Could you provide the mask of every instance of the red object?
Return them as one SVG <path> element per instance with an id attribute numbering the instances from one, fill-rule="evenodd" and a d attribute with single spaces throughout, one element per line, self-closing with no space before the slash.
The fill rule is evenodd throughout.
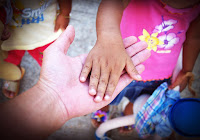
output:
<path id="1" fill-rule="evenodd" d="M 4 58 L 4 61 L 17 65 L 20 65 L 23 55 L 24 57 L 25 50 L 11 50 L 13 51 L 8 51 L 8 56 L 5 60 Z M 39 47 L 33 50 L 27 50 L 28 53 L 37 61 L 40 66 L 42 65 L 43 55 L 43 51 L 50 45 L 54 42 L 54 41 L 50 43 L 41 47 Z"/>

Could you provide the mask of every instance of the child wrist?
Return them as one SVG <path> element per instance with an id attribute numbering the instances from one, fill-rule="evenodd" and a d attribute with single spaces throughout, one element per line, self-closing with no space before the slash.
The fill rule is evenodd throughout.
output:
<path id="1" fill-rule="evenodd" d="M 60 15 L 67 19 L 70 19 L 71 15 L 71 13 L 67 12 L 65 12 L 61 11 L 61 13 L 60 11 L 58 15 Z"/>
<path id="2" fill-rule="evenodd" d="M 111 32 L 105 31 L 103 31 L 97 34 L 97 41 L 100 41 L 107 42 L 105 41 L 110 42 L 119 42 L 119 41 L 123 43 L 123 41 L 120 33 Z"/>
<path id="3" fill-rule="evenodd" d="M 71 18 L 70 14 L 65 14 L 67 15 L 63 14 L 59 14 L 62 15 L 64 18 L 69 19 Z"/>

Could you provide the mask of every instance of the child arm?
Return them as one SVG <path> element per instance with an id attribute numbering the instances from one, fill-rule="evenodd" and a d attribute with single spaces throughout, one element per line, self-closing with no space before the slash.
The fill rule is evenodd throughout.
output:
<path id="1" fill-rule="evenodd" d="M 184 90 L 188 83 L 190 76 L 190 74 L 188 75 L 189 72 L 192 72 L 195 62 L 199 54 L 200 50 L 200 16 L 194 20 L 191 24 L 188 30 L 186 35 L 186 39 L 183 45 L 183 67 L 181 71 L 179 73 L 175 81 L 170 87 L 172 89 L 178 85 L 180 85 L 180 91 Z"/>
<path id="2" fill-rule="evenodd" d="M 70 17 L 69 15 L 71 11 L 72 4 L 72 0 L 58 0 L 59 8 L 60 8 L 60 12 L 56 19 L 55 26 L 55 32 L 59 31 L 57 30 L 60 29 L 65 30 L 69 22 Z"/>
<path id="3" fill-rule="evenodd" d="M 103 100 L 101 99 L 109 100 L 113 93 L 115 89 L 122 72 L 125 69 L 130 76 L 134 79 L 140 80 L 141 78 L 134 66 L 130 58 L 126 52 L 123 43 L 120 30 L 120 24 L 124 8 L 121 0 L 102 0 L 98 10 L 96 23 L 97 39 L 96 44 L 90 52 L 83 67 L 80 77 L 80 82 L 85 82 L 90 72 L 91 74 L 89 84 L 89 94 L 95 96 L 94 101 L 99 102 Z"/>

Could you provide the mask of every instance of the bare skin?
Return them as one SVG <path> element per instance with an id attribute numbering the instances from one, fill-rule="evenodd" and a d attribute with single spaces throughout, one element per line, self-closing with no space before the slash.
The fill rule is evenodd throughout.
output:
<path id="1" fill-rule="evenodd" d="M 133 103 L 129 102 L 125 108 L 123 112 L 124 116 L 131 115 L 133 114 Z M 123 134 L 127 134 L 133 131 L 134 127 L 133 129 L 132 126 L 125 126 L 127 127 L 123 127 L 119 128 L 119 132 Z"/>
<path id="2" fill-rule="evenodd" d="M 188 77 L 184 77 L 187 72 L 192 72 L 195 62 L 199 54 L 200 50 L 200 45 L 199 47 L 200 42 L 199 37 L 200 39 L 200 18 L 199 16 L 196 20 L 191 23 L 191 25 L 188 30 L 186 35 L 186 39 L 183 45 L 183 67 L 181 71 L 179 73 L 176 79 L 169 88 L 172 89 L 178 85 L 180 85 L 180 91 L 184 90 L 188 83 Z M 110 11 L 105 8 L 109 8 L 109 4 L 107 1 L 107 3 L 102 0 L 102 2 L 100 6 L 103 6 L 99 8 L 105 9 L 103 10 L 105 11 L 101 13 L 101 9 L 100 10 L 99 14 L 103 15 L 98 15 L 99 17 L 99 21 L 97 17 L 97 25 L 103 23 L 105 24 L 101 26 L 96 30 L 100 32 L 107 31 L 108 31 L 107 37 L 106 37 L 109 41 L 110 42 L 106 44 L 112 43 L 112 39 L 109 38 L 109 35 L 112 35 L 113 32 L 118 34 L 119 37 L 120 35 L 120 30 L 119 26 L 121 15 L 122 10 L 123 12 L 123 7 L 118 8 L 114 6 L 110 6 L 110 7 L 119 12 L 113 12 L 111 17 Z M 190 0 L 192 1 L 184 0 L 162 0 L 164 3 L 174 8 L 180 9 L 184 8 L 188 8 L 200 2 L 200 0 Z M 103 110 L 107 110 L 108 107 L 107 107 L 100 109 Z M 119 38 L 114 38 L 119 41 L 121 40 L 120 36 Z M 117 23 L 113 26 L 111 27 L 108 25 L 112 25 L 115 23 Z M 101 44 L 105 43 L 107 41 L 105 38 L 105 42 L 101 41 L 104 42 Z M 120 1 L 119 1 L 115 3 L 120 3 Z M 123 5 L 121 1 L 121 6 Z M 99 36 L 100 40 L 101 39 L 100 37 L 102 36 Z M 104 17 L 108 16 L 107 17 L 107 18 Z M 109 19 L 109 21 L 106 20 Z M 111 23 L 113 23 L 112 24 L 108 24 Z M 109 88 L 109 86 L 106 87 Z"/>
<path id="3" fill-rule="evenodd" d="M 70 17 L 70 15 L 69 15 L 71 11 L 72 4 L 72 0 L 58 0 L 59 6 L 60 8 L 60 12 L 56 19 L 55 23 L 55 27 L 54 31 L 57 32 L 59 28 L 60 29 L 63 31 L 64 31 L 68 25 Z"/>
<path id="4" fill-rule="evenodd" d="M 123 11 L 124 8 L 121 0 L 103 0 L 100 5 L 98 10 L 96 23 L 97 29 L 97 40 L 95 45 L 93 49 L 89 53 L 83 68 L 81 72 L 80 79 L 81 82 L 85 82 L 88 76 L 90 77 L 89 88 L 89 94 L 95 97 L 95 102 L 100 102 L 103 100 L 110 100 L 118 82 L 120 76 L 123 70 L 124 70 L 128 73 L 130 77 L 136 80 L 141 80 L 141 77 L 138 72 L 135 68 L 124 48 L 123 42 L 120 31 L 120 24 Z M 90 71 L 91 75 L 89 76 Z"/>
<path id="5" fill-rule="evenodd" d="M 188 72 L 192 72 L 193 68 L 195 64 L 195 62 L 200 52 L 200 45 L 199 47 L 200 42 L 199 37 L 200 39 L 200 15 L 198 18 L 191 23 L 191 25 L 188 30 L 186 35 L 186 39 L 183 45 L 183 61 L 182 63 L 183 67 L 181 71 L 179 73 L 177 77 L 170 87 L 168 88 L 172 89 L 178 85 L 180 86 L 180 91 L 183 91 L 187 85 L 188 83 L 188 77 L 185 77 L 185 74 Z"/>
<path id="6" fill-rule="evenodd" d="M 60 28 L 63 32 L 65 30 L 68 25 L 69 21 L 69 15 L 71 11 L 72 3 L 72 1 L 70 0 L 58 0 L 58 3 L 60 8 L 60 12 L 56 19 L 55 24 L 55 26 L 54 31 L 57 32 Z M 6 88 L 3 89 L 4 95 L 8 98 L 13 98 L 18 94 L 14 91 L 11 91 L 6 89 Z M 3 41 L 8 39 L 10 35 L 10 33 L 7 26 L 5 26 L 3 33 L 1 37 L 1 41 L 2 39 Z M 12 82 L 15 82 L 19 84 L 21 79 L 20 80 L 14 81 Z M 20 66 L 18 66 L 19 68 L 20 70 Z"/>
<path id="7" fill-rule="evenodd" d="M 24 93 L 21 94 L 12 100 L 0 104 L 0 109 L 1 113 L 0 118 L 0 135 L 2 139 L 21 139 L 19 140 L 27 139 L 31 139 L 36 140 L 44 139 L 53 132 L 60 128 L 65 122 L 74 117 L 76 117 L 91 113 L 92 112 L 101 108 L 109 103 L 111 101 L 103 101 L 99 103 L 94 102 L 93 97 L 88 94 L 89 85 L 88 82 L 82 84 L 79 80 L 80 73 L 85 61 L 87 55 L 81 55 L 73 58 L 66 55 L 68 49 L 70 45 L 73 41 L 75 33 L 73 26 L 68 26 L 66 30 L 62 34 L 59 38 L 44 51 L 44 57 L 43 64 L 41 70 L 41 74 L 38 82 L 35 86 Z M 135 39 L 132 37 L 124 41 L 129 47 L 128 52 L 133 53 L 129 55 L 133 57 L 133 62 L 136 66 L 136 69 L 141 73 L 144 69 L 144 68 L 140 61 L 134 61 L 137 60 L 145 60 L 149 57 L 150 53 L 147 51 L 137 50 L 134 54 L 132 50 L 136 50 L 137 46 L 134 46 Z M 133 80 L 125 72 L 120 78 L 119 82 L 115 91 L 112 97 L 113 100 L 120 91 Z"/>

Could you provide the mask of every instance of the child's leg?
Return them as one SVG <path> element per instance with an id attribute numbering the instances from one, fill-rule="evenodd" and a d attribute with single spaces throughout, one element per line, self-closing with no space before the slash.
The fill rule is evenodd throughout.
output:
<path id="1" fill-rule="evenodd" d="M 101 124 L 97 129 L 95 135 L 96 133 L 97 138 L 103 138 L 107 131 L 108 133 L 108 131 L 119 127 L 126 126 L 131 126 L 135 124 L 135 116 L 137 115 L 133 114 L 133 111 L 138 112 L 143 106 L 146 103 L 147 99 L 151 96 L 145 94 L 140 96 L 135 100 L 134 104 L 129 102 L 126 107 L 124 111 L 126 114 L 126 116 L 124 116 L 116 118 L 109 120 L 108 121 Z M 134 110 L 133 108 L 134 105 Z"/>
<path id="2" fill-rule="evenodd" d="M 1 72 L 0 78 L 3 78 L 5 80 L 3 86 L 2 91 L 3 89 L 3 93 L 6 97 L 11 98 L 15 97 L 18 93 L 19 91 L 20 81 L 22 78 L 25 72 L 25 69 L 20 67 L 19 65 L 21 62 L 21 60 L 25 52 L 26 51 L 9 51 L 7 56 L 4 55 L 4 58 L 2 58 L 1 66 Z"/>
<path id="3" fill-rule="evenodd" d="M 125 108 L 123 112 L 125 116 L 128 115 L 134 114 L 133 113 L 133 103 L 129 102 Z"/>
<path id="4" fill-rule="evenodd" d="M 133 115 L 127 115 L 129 116 L 124 116 L 115 118 L 107 121 L 101 124 L 97 129 L 95 133 L 97 137 L 97 138 L 101 139 L 100 138 L 104 139 L 103 138 L 107 131 L 108 132 L 110 130 L 121 127 L 121 126 L 132 125 L 135 123 L 135 120 Z"/>
<path id="5" fill-rule="evenodd" d="M 0 78 L 5 80 L 16 81 L 14 80 L 19 80 L 22 74 L 21 75 L 21 71 L 18 66 L 15 65 L 11 63 L 5 62 L 1 62 L 0 65 L 0 69 L 1 67 L 0 72 Z"/>
<path id="6" fill-rule="evenodd" d="M 133 103 L 129 102 L 126 106 L 123 112 L 123 114 L 124 116 L 133 115 Z M 127 125 L 129 126 L 120 127 L 119 130 L 120 133 L 125 133 L 123 134 L 129 133 L 133 131 L 134 127 L 133 125 Z"/>

